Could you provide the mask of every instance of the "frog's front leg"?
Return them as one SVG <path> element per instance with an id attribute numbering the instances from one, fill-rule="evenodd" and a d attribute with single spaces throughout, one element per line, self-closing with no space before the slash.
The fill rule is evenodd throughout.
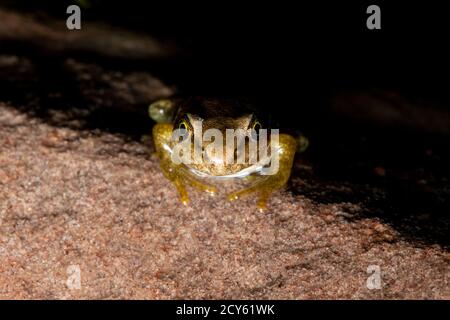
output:
<path id="1" fill-rule="evenodd" d="M 278 150 L 279 162 L 279 166 L 278 170 L 275 174 L 267 176 L 264 180 L 260 181 L 249 187 L 233 193 L 228 196 L 228 199 L 232 201 L 244 196 L 255 193 L 258 193 L 258 206 L 260 210 L 264 210 L 266 207 L 267 200 L 272 193 L 286 185 L 290 175 L 297 146 L 296 140 L 292 136 L 285 134 L 279 134 L 279 146 Z"/>
<path id="2" fill-rule="evenodd" d="M 168 123 L 156 123 L 153 128 L 153 137 L 157 155 L 159 159 L 161 169 L 166 178 L 170 180 L 176 187 L 180 196 L 180 198 L 183 204 L 187 204 L 189 201 L 189 197 L 186 188 L 186 183 L 200 190 L 213 194 L 217 191 L 213 186 L 208 185 L 196 180 L 182 165 L 176 164 L 171 159 L 170 143 L 173 130 L 173 125 Z"/>

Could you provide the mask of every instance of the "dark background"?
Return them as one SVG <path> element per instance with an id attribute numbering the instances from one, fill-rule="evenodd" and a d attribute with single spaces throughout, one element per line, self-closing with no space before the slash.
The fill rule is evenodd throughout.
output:
<path id="1" fill-rule="evenodd" d="M 425 95 L 438 95 L 444 97 L 449 70 L 448 55 L 448 27 L 445 6 L 441 3 L 412 3 L 408 2 L 386 3 L 375 2 L 343 3 L 324 2 L 298 3 L 283 1 L 259 3 L 231 1 L 183 3 L 178 1 L 111 1 L 91 0 L 87 8 L 82 7 L 82 21 L 104 21 L 116 26 L 151 34 L 161 39 L 174 40 L 183 50 L 183 54 L 169 64 L 164 66 L 164 71 L 186 91 L 197 91 L 221 94 L 238 93 L 260 95 L 264 91 L 264 98 L 284 99 L 291 109 L 300 108 L 298 100 L 313 94 L 322 94 L 331 88 L 379 86 L 404 90 Z M 33 13 L 45 20 L 45 14 L 65 20 L 67 6 L 77 1 L 3 1 L 5 6 Z M 366 7 L 371 4 L 377 4 L 382 8 L 382 30 L 367 30 L 366 25 Z M 158 69 L 162 67 L 149 64 L 140 65 L 144 68 Z"/>

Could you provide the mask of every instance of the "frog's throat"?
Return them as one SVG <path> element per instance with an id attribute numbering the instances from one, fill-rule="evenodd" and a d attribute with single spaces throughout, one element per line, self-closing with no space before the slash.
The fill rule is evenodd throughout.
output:
<path id="1" fill-rule="evenodd" d="M 270 163 L 272 157 L 267 157 L 262 159 L 258 162 L 235 173 L 227 175 L 213 175 L 205 173 L 194 168 L 186 164 L 185 165 L 191 173 L 197 176 L 204 178 L 222 179 L 243 178 L 251 174 L 256 173 L 261 173 L 262 169 Z M 166 144 L 162 147 L 171 155 L 172 155 L 173 150 Z M 274 151 L 278 153 L 278 150 Z"/>

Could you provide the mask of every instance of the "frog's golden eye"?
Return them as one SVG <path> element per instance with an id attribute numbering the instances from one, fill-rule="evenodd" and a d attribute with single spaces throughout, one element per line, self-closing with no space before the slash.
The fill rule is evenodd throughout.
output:
<path id="1" fill-rule="evenodd" d="M 253 127 L 252 128 L 256 131 L 257 135 L 259 132 L 262 128 L 262 127 L 261 123 L 257 120 L 253 123 Z"/>
<path id="2" fill-rule="evenodd" d="M 252 139 L 257 140 L 259 136 L 260 131 L 262 128 L 262 127 L 261 123 L 257 120 L 255 120 L 252 125 L 251 135 Z"/>
<path id="3" fill-rule="evenodd" d="M 179 127 L 177 127 L 181 130 L 185 130 L 188 131 L 189 129 L 189 125 L 187 121 L 183 119 L 179 124 Z"/>
<path id="4" fill-rule="evenodd" d="M 183 119 L 179 122 L 178 126 L 178 130 L 180 130 L 180 134 L 183 140 L 187 139 L 190 135 L 190 126 L 187 119 Z"/>

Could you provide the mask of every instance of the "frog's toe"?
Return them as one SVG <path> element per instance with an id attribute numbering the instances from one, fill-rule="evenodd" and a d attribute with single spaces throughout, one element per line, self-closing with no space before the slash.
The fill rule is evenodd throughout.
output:
<path id="1" fill-rule="evenodd" d="M 215 195 L 217 192 L 217 191 L 216 187 L 210 185 L 205 183 L 200 182 L 195 179 L 189 177 L 188 180 L 190 185 L 201 191 L 205 192 L 211 195 Z"/>
<path id="2" fill-rule="evenodd" d="M 227 197 L 229 201 L 234 201 L 238 199 L 256 192 L 255 188 L 254 187 L 250 187 L 248 188 L 234 192 L 228 195 L 228 197 Z"/>
<path id="3" fill-rule="evenodd" d="M 306 136 L 302 135 L 300 135 L 296 137 L 296 151 L 297 153 L 301 153 L 305 152 L 308 148 L 309 144 L 309 140 Z"/>
<path id="4" fill-rule="evenodd" d="M 251 194 L 258 193 L 257 208 L 262 212 L 266 210 L 267 208 L 267 203 L 270 196 L 271 192 L 272 191 L 268 190 L 259 191 L 254 188 L 248 188 L 229 194 L 228 197 L 227 197 L 229 201 L 234 201 Z"/>
<path id="5" fill-rule="evenodd" d="M 234 201 L 238 199 L 239 198 L 237 194 L 236 196 L 236 193 L 233 193 L 229 195 L 228 194 L 227 199 L 230 201 Z"/>
<path id="6" fill-rule="evenodd" d="M 265 211 L 267 208 L 267 203 L 270 196 L 270 192 L 266 191 L 262 191 L 259 195 L 259 197 L 257 203 L 258 208 L 260 211 L 261 212 Z"/>
<path id="7" fill-rule="evenodd" d="M 148 109 L 149 115 L 155 122 L 160 123 L 170 123 L 175 111 L 175 106 L 174 102 L 170 99 L 162 99 L 150 104 L 150 105 Z"/>
<path id="8" fill-rule="evenodd" d="M 215 196 L 217 193 L 217 189 L 215 187 L 208 185 L 204 185 L 203 187 L 203 191 L 207 193 L 212 196 Z"/>
<path id="9" fill-rule="evenodd" d="M 185 187 L 183 183 L 177 180 L 173 182 L 174 183 L 177 189 L 180 199 L 183 204 L 184 205 L 188 205 L 189 201 L 189 197 Z"/>

